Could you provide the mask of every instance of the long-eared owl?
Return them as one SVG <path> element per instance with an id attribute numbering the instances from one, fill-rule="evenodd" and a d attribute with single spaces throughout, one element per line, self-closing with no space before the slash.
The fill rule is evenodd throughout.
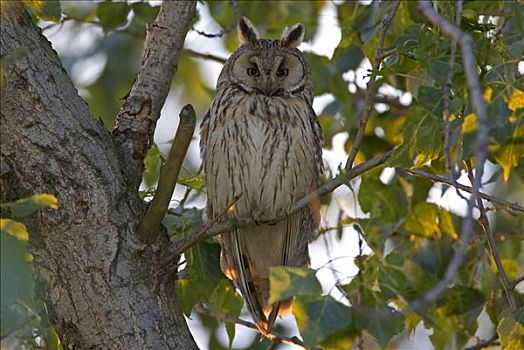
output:
<path id="1" fill-rule="evenodd" d="M 303 55 L 297 48 L 303 40 L 304 26 L 298 23 L 283 30 L 280 40 L 260 39 L 257 30 L 247 18 L 241 18 L 238 27 L 238 34 L 241 45 L 226 62 L 219 77 L 213 102 L 201 125 L 201 149 L 207 189 L 207 218 L 223 221 L 230 217 L 252 218 L 258 222 L 288 213 L 295 202 L 318 187 L 322 164 L 322 133 L 312 106 L 313 94 L 309 69 Z M 262 224 L 245 227 L 221 234 L 221 268 L 241 292 L 250 313 L 261 331 L 269 331 L 277 316 L 289 313 L 292 299 L 282 300 L 268 306 L 269 290 L 269 268 L 277 266 L 305 267 L 309 264 L 308 243 L 316 232 L 320 219 L 318 198 L 314 196 L 309 205 L 274 225 Z M 233 201 L 225 215 L 217 219 Z"/>

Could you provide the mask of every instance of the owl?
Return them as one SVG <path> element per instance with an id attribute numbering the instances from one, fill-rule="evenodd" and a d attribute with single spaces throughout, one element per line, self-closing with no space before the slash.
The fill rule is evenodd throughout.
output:
<path id="1" fill-rule="evenodd" d="M 269 268 L 280 266 L 303 267 L 309 264 L 308 243 L 314 236 L 318 228 L 320 218 L 318 197 L 313 196 L 308 205 L 296 213 L 288 214 L 297 200 L 317 189 L 322 168 L 322 132 L 312 106 L 314 96 L 309 69 L 303 55 L 297 48 L 304 36 L 304 26 L 300 23 L 284 29 L 279 40 L 260 39 L 256 29 L 247 18 L 241 18 L 238 25 L 239 47 L 226 62 L 218 79 L 215 96 L 210 109 L 201 123 L 201 149 L 207 189 L 206 215 L 211 220 L 224 221 L 231 217 L 252 218 L 260 224 L 236 229 L 220 234 L 221 252 L 221 269 L 240 291 L 250 313 L 261 332 L 268 333 L 277 318 L 290 312 L 292 299 L 282 300 L 269 306 Z M 263 224 L 264 219 L 274 218 L 278 215 L 287 215 L 284 220 L 272 225 Z"/>

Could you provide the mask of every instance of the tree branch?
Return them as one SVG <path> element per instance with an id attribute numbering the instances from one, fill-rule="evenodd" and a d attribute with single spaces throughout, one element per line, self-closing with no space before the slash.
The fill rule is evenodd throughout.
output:
<path id="1" fill-rule="evenodd" d="M 172 79 L 177 70 L 177 65 L 186 35 L 196 11 L 196 1 L 163 1 L 157 18 L 148 30 L 146 37 L 143 59 L 137 78 L 118 115 L 113 137 L 120 150 L 122 166 L 125 170 L 129 182 L 134 188 L 138 188 L 142 178 L 143 160 L 152 142 L 153 133 L 163 105 L 169 91 Z"/>
<path id="2" fill-rule="evenodd" d="M 517 305 L 516 301 L 511 289 L 511 283 L 508 279 L 501 260 L 496 247 L 494 238 L 492 233 L 487 215 L 481 198 L 477 198 L 477 207 L 480 213 L 479 222 L 483 228 L 486 235 L 487 240 L 489 249 L 497 267 L 499 274 L 499 278 L 503 287 L 504 291 L 508 304 L 511 309 L 516 309 Z M 467 170 L 469 179 L 472 184 L 475 180 L 472 167 L 470 161 L 466 161 Z"/>
<path id="3" fill-rule="evenodd" d="M 192 56 L 198 58 L 200 58 L 210 60 L 223 64 L 227 61 L 227 58 L 224 58 L 210 54 L 206 54 L 202 53 L 189 49 L 185 48 L 184 51 L 188 53 Z"/>
<path id="4" fill-rule="evenodd" d="M 160 229 L 162 220 L 168 208 L 176 183 L 181 167 L 194 132 L 196 121 L 195 112 L 191 104 L 185 105 L 180 113 L 180 120 L 175 137 L 172 143 L 168 157 L 160 173 L 156 194 L 150 203 L 144 216 L 137 230 L 137 237 L 141 242 L 146 243 L 153 241 Z"/>
<path id="5" fill-rule="evenodd" d="M 465 258 L 468 245 L 473 232 L 473 209 L 478 198 L 481 185 L 481 181 L 487 156 L 487 149 L 489 133 L 489 128 L 487 122 L 487 111 L 482 97 L 482 93 L 477 71 L 477 66 L 473 51 L 473 45 L 471 37 L 468 33 L 462 31 L 450 21 L 436 13 L 432 7 L 430 1 L 419 0 L 418 5 L 419 10 L 433 25 L 437 27 L 446 35 L 460 43 L 468 87 L 470 99 L 476 113 L 479 126 L 475 146 L 476 169 L 475 170 L 475 180 L 472 186 L 472 190 L 471 195 L 468 201 L 467 214 L 463 221 L 459 243 L 456 251 L 446 269 L 444 276 L 438 283 L 409 305 L 409 310 L 414 311 L 422 309 L 427 305 L 436 301 L 440 295 L 444 292 L 453 281 L 457 273 L 462 266 Z"/>
<path id="6" fill-rule="evenodd" d="M 247 321 L 225 314 L 218 314 L 201 303 L 198 303 L 195 308 L 198 313 L 214 317 L 216 317 L 225 322 L 242 325 L 243 326 L 254 330 L 260 332 L 259 328 L 255 324 L 251 322 Z M 268 333 L 264 334 L 267 338 L 273 341 L 273 343 L 277 343 L 293 345 L 300 347 L 302 349 L 309 349 L 297 336 L 290 337 L 283 335 L 277 333 L 273 331 L 269 331 Z"/>
<path id="7" fill-rule="evenodd" d="M 443 109 L 445 120 L 444 143 L 444 150 L 446 169 L 454 180 L 458 178 L 457 173 L 451 161 L 450 154 L 450 139 L 451 135 L 450 122 L 450 112 L 449 108 L 451 100 L 450 98 L 452 83 L 452 79 L 454 75 L 454 68 L 456 56 L 457 40 L 453 39 L 451 40 L 450 57 L 448 63 L 448 71 L 445 83 L 443 89 Z M 455 25 L 460 28 L 462 8 L 462 1 L 456 1 L 455 6 Z"/>
<path id="8" fill-rule="evenodd" d="M 365 130 L 370 114 L 372 108 L 372 104 L 375 98 L 375 89 L 376 75 L 378 74 L 382 60 L 388 56 L 384 54 L 383 48 L 386 34 L 400 4 L 400 0 L 397 0 L 393 6 L 393 8 L 388 16 L 383 19 L 382 24 L 382 30 L 381 35 L 376 47 L 372 71 L 370 78 L 367 84 L 367 90 L 364 103 L 364 108 L 359 118 L 358 129 L 349 155 L 345 167 L 346 171 L 349 171 L 352 167 L 357 154 L 363 139 Z"/>
<path id="9" fill-rule="evenodd" d="M 337 176 L 321 186 L 315 191 L 304 196 L 295 203 L 289 212 L 280 215 L 276 217 L 268 218 L 262 218 L 256 221 L 252 218 L 231 218 L 224 222 L 215 223 L 211 226 L 207 226 L 200 230 L 190 234 L 184 238 L 174 242 L 171 248 L 165 253 L 167 254 L 166 261 L 171 261 L 191 247 L 202 240 L 212 237 L 221 233 L 233 230 L 241 227 L 264 224 L 271 224 L 279 222 L 291 214 L 296 212 L 306 206 L 313 197 L 320 196 L 331 192 L 343 184 L 343 183 Z M 379 156 L 358 165 L 346 172 L 347 179 L 351 179 L 356 177 L 367 171 L 380 165 L 387 161 L 391 155 L 393 151 L 391 150 Z"/>
<path id="10" fill-rule="evenodd" d="M 511 282 L 511 290 L 515 289 L 517 285 L 524 281 L 524 275 L 522 275 Z"/>
<path id="11" fill-rule="evenodd" d="M 463 350 L 480 350 L 487 347 L 496 344 L 494 344 L 499 338 L 498 334 L 495 333 L 494 335 L 487 339 L 483 340 L 481 340 L 476 344 L 472 346 L 466 348 Z"/>
<path id="12" fill-rule="evenodd" d="M 432 174 L 421 170 L 415 169 L 398 169 L 401 171 L 413 175 L 425 178 L 430 180 L 436 182 L 444 183 L 458 189 L 471 193 L 473 192 L 473 188 L 459 183 L 455 181 L 442 176 Z M 515 211 L 524 212 L 524 206 L 522 206 L 517 203 L 512 203 L 494 196 L 480 192 L 479 191 L 478 196 L 482 198 L 498 205 L 506 209 L 510 209 Z"/>

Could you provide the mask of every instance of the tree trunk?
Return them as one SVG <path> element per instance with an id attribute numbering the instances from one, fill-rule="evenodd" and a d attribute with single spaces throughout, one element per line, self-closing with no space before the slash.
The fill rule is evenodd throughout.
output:
<path id="1" fill-rule="evenodd" d="M 2 58 L 16 50 L 25 50 L 24 56 L 2 68 L 1 113 L 1 158 L 0 177 L 2 201 L 10 200 L 38 193 L 53 193 L 60 201 L 60 209 L 42 211 L 28 223 L 39 296 L 45 302 L 51 322 L 55 327 L 65 348 L 162 349 L 197 349 L 174 295 L 174 276 L 164 277 L 158 261 L 159 251 L 166 246 L 167 238 L 161 235 L 154 243 L 146 246 L 138 242 L 134 235 L 137 226 L 143 216 L 144 208 L 134 185 L 125 174 L 124 160 L 103 124 L 93 118 L 63 69 L 56 54 L 24 8 L 16 2 L 2 3 L 1 20 L 1 52 Z"/>

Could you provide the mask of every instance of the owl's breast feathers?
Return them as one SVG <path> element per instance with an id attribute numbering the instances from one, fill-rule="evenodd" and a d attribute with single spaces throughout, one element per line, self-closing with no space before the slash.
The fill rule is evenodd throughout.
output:
<path id="1" fill-rule="evenodd" d="M 208 199 L 208 216 L 213 217 L 222 211 L 236 196 L 241 195 L 228 215 L 259 219 L 268 218 L 287 212 L 298 199 L 317 188 L 321 169 L 321 132 L 311 107 L 305 98 L 266 97 L 261 95 L 233 94 L 226 90 L 218 91 L 211 109 L 202 126 L 202 147 Z M 316 197 L 310 205 L 275 225 L 263 225 L 242 228 L 222 235 L 222 268 L 242 292 L 249 310 L 261 328 L 270 329 L 277 315 L 290 304 L 290 299 L 272 306 L 267 305 L 269 294 L 269 268 L 275 266 L 306 266 L 309 260 L 307 245 L 319 224 L 319 203 Z"/>

